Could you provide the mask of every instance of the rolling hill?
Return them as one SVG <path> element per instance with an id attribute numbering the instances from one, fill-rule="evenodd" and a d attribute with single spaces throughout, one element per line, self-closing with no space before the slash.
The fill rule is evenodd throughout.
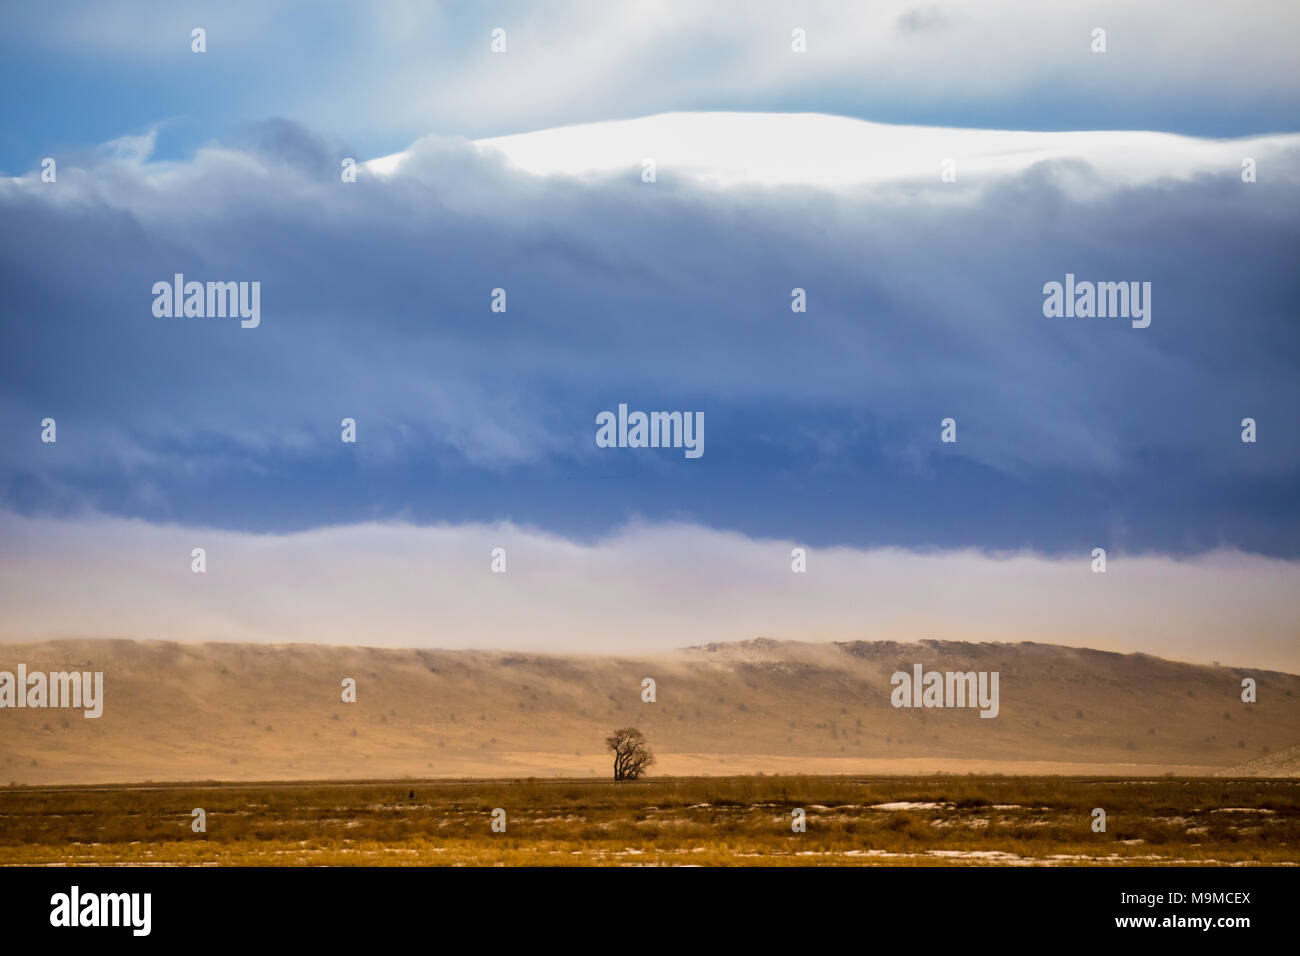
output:
<path id="1" fill-rule="evenodd" d="M 0 670 L 103 670 L 105 706 L 98 720 L 67 709 L 0 709 L 0 783 L 47 784 L 199 780 L 366 779 L 400 777 L 604 776 L 610 771 L 602 740 L 616 726 L 635 724 L 647 734 L 659 758 L 651 774 L 824 773 L 968 773 L 1212 774 L 1254 761 L 1267 769 L 1270 755 L 1294 746 L 1300 736 L 1300 676 L 1246 668 L 1194 665 L 1155 658 L 1033 643 L 869 642 L 817 644 L 758 640 L 689 648 L 645 658 L 326 646 L 71 640 L 0 646 Z M 890 674 L 916 664 L 939 671 L 999 671 L 1000 714 L 983 720 L 976 709 L 895 709 L 890 702 Z M 1240 698 L 1242 677 L 1258 681 L 1258 702 L 1246 704 Z M 341 701 L 341 681 L 357 681 L 357 702 Z M 642 679 L 656 680 L 656 702 L 642 702 Z"/>

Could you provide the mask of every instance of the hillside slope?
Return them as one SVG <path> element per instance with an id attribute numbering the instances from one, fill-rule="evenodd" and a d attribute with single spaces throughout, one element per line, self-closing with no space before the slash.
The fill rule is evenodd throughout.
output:
<path id="1" fill-rule="evenodd" d="M 1300 744 L 1281 751 L 1267 754 L 1245 763 L 1219 772 L 1219 776 L 1240 777 L 1300 777 Z"/>
<path id="2" fill-rule="evenodd" d="M 1185 664 L 1148 657 L 1038 644 L 892 643 L 807 644 L 759 639 L 639 659 L 412 649 L 83 640 L 0 646 L 0 670 L 97 670 L 105 672 L 105 713 L 96 720 L 68 710 L 0 709 L 0 783 L 38 784 L 186 780 L 362 779 L 379 777 L 605 775 L 609 770 L 602 739 L 614 727 L 634 723 L 646 732 L 660 758 L 653 772 L 683 774 L 940 772 L 1210 774 L 1295 745 L 1300 721 L 1300 677 L 1275 672 Z M 1000 672 L 1000 715 L 983 720 L 975 709 L 896 709 L 890 706 L 890 674 L 918 663 L 935 670 Z M 357 680 L 357 703 L 342 703 L 339 684 L 347 676 Z M 1241 678 L 1258 681 L 1258 703 L 1240 701 Z M 657 680 L 657 702 L 641 702 L 641 681 Z"/>

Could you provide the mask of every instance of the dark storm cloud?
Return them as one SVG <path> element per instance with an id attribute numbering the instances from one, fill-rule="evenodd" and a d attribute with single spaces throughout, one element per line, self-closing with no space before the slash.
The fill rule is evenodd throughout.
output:
<path id="1" fill-rule="evenodd" d="M 850 543 L 1061 550 L 1102 544 L 1180 552 L 1225 544 L 1291 556 L 1299 554 L 1296 292 L 1298 189 L 1292 152 L 1267 183 L 1243 184 L 1233 168 L 1187 181 L 1091 190 L 1087 167 L 1053 162 L 952 195 L 934 186 L 712 188 L 665 173 L 652 190 L 633 174 L 584 180 L 527 176 L 457 140 L 422 140 L 396 177 L 339 182 L 341 146 L 280 121 L 245 133 L 246 149 L 210 148 L 186 163 L 148 164 L 128 156 L 85 169 L 61 168 L 57 185 L 30 178 L 0 184 L 0 306 L 5 318 L 0 384 L 0 504 L 28 513 L 79 509 L 258 530 L 397 516 L 419 521 L 516 519 L 566 533 L 602 533 L 631 515 L 688 519 L 758 534 Z M 596 449 L 595 415 L 624 401 L 632 408 L 704 410 L 708 425 L 705 457 Z M 1080 279 L 1152 282 L 1153 322 L 1147 330 L 1116 319 L 1045 319 L 1042 286 L 1070 272 Z M 237 319 L 155 318 L 151 286 L 180 272 L 189 280 L 261 281 L 261 326 L 242 330 Z M 40 420 L 58 419 L 58 445 L 39 444 Z M 939 421 L 957 418 L 959 443 L 939 444 Z M 1243 446 L 1239 422 L 1256 417 L 1261 441 Z M 342 417 L 358 420 L 359 444 L 340 443 Z M 790 290 L 807 289 L 809 312 L 791 313 Z M 507 289 L 509 312 L 488 310 L 495 287 Z"/>

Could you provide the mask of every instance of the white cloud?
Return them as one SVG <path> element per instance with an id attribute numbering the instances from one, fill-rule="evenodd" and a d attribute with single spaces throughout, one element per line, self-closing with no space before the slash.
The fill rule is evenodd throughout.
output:
<path id="1" fill-rule="evenodd" d="M 1235 172 L 1246 155 L 1263 164 L 1300 144 L 1300 134 L 1217 140 L 1140 131 L 1039 132 L 888 125 L 816 113 L 742 113 L 701 112 L 663 114 L 636 119 L 576 125 L 474 141 L 481 153 L 497 152 L 515 167 L 536 175 L 588 176 L 621 173 L 639 177 L 643 159 L 654 158 L 659 177 L 682 176 L 710 185 L 801 185 L 829 188 L 896 182 L 930 183 L 939 179 L 941 161 L 953 158 L 960 183 L 978 182 L 1022 173 L 1038 163 L 1072 161 L 1089 164 L 1092 171 L 1069 185 L 1095 190 L 1116 190 L 1164 179 L 1183 180 L 1207 173 Z M 382 175 L 394 175 L 411 155 L 408 151 L 368 161 L 366 168 Z"/>

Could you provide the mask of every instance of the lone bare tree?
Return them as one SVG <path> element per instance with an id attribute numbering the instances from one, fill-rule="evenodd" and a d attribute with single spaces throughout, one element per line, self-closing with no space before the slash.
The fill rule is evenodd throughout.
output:
<path id="1" fill-rule="evenodd" d="M 615 781 L 626 780 L 635 780 L 656 760 L 643 733 L 635 727 L 617 729 L 606 740 L 606 746 L 614 755 L 614 777 Z"/>

